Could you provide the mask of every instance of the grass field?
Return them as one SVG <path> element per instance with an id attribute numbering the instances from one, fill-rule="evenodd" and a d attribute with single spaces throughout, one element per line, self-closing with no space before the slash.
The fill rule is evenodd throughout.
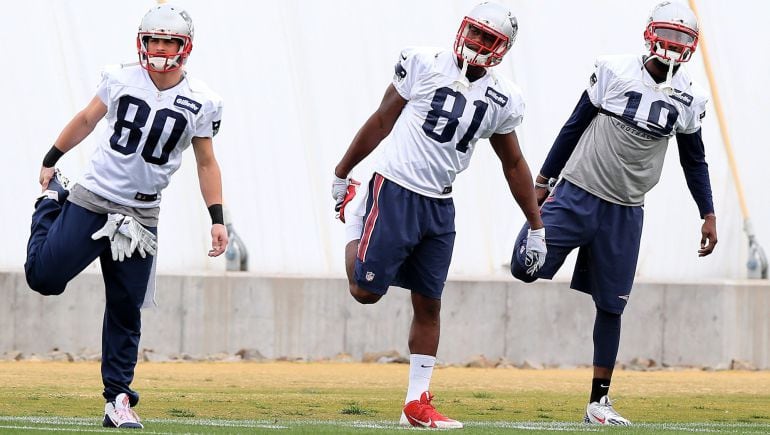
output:
<path id="1" fill-rule="evenodd" d="M 611 391 L 620 412 L 636 424 L 631 428 L 602 428 L 580 425 L 590 384 L 591 369 L 555 370 L 482 369 L 446 367 L 434 371 L 432 389 L 437 396 L 434 403 L 440 411 L 467 424 L 462 433 L 618 432 L 631 433 L 770 433 L 770 371 L 661 371 L 647 372 L 617 371 Z M 146 426 L 142 433 L 404 433 L 397 423 L 405 390 L 408 366 L 346 363 L 281 363 L 143 363 L 138 366 L 134 386 L 142 396 L 137 410 Z M 100 426 L 103 405 L 98 363 L 0 362 L 0 432 L 116 432 Z"/>

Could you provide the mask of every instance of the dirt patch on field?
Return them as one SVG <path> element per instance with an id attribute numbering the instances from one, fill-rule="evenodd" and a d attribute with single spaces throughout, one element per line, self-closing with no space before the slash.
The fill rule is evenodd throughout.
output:
<path id="1" fill-rule="evenodd" d="M 135 384 L 140 389 L 160 384 L 171 389 L 193 385 L 208 386 L 225 385 L 248 389 L 313 388 L 365 388 L 404 389 L 408 373 L 408 366 L 399 364 L 265 362 L 267 363 L 140 363 L 137 368 Z M 641 395 L 728 392 L 732 394 L 766 394 L 770 389 L 770 371 L 719 371 L 681 370 L 642 372 L 620 370 L 615 372 L 612 389 L 621 393 L 625 390 Z M 447 367 L 438 369 L 434 372 L 432 385 L 443 390 L 534 391 L 584 392 L 591 379 L 591 369 L 556 369 L 550 370 L 492 369 Z M 0 367 L 0 385 L 10 388 L 38 384 L 56 385 L 62 389 L 83 387 L 100 389 L 99 364 L 90 362 L 76 363 L 52 362 L 1 362 Z"/>

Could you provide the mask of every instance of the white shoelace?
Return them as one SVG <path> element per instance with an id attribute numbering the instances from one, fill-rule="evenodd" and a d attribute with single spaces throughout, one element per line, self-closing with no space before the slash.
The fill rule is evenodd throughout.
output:
<path id="1" fill-rule="evenodd" d="M 614 409 L 613 404 L 619 400 L 610 400 L 609 397 L 607 403 L 603 405 L 601 404 L 599 405 L 605 408 L 605 412 L 608 414 L 608 418 L 618 418 L 624 420 L 626 419 L 623 417 Z"/>

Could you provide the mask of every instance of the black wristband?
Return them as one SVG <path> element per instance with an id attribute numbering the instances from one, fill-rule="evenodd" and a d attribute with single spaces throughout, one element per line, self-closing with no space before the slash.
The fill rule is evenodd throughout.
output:
<path id="1" fill-rule="evenodd" d="M 55 144 L 47 153 L 43 159 L 42 166 L 48 168 L 54 167 L 58 161 L 65 153 L 55 147 Z"/>
<path id="2" fill-rule="evenodd" d="M 223 209 L 222 204 L 212 204 L 208 209 L 210 216 L 212 220 L 212 225 L 217 224 L 224 224 Z"/>

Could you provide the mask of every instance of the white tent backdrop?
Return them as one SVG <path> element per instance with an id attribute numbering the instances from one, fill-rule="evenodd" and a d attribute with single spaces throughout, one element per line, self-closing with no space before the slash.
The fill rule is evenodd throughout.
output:
<path id="1" fill-rule="evenodd" d="M 223 174 L 225 196 L 237 230 L 250 250 L 250 270 L 267 274 L 343 276 L 343 225 L 334 220 L 330 192 L 331 171 L 359 127 L 377 105 L 391 77 L 399 49 L 412 45 L 450 46 L 462 16 L 477 3 L 473 0 L 329 0 L 235 1 L 185 0 L 176 3 L 188 9 L 196 25 L 196 39 L 187 70 L 224 96 L 225 109 L 221 132 L 214 141 Z M 0 31 L 1 79 L 4 102 L 0 109 L 6 136 L 2 147 L 0 197 L 5 249 L 0 251 L 0 268 L 14 269 L 23 266 L 33 197 L 38 193 L 37 176 L 41 159 L 67 121 L 92 98 L 102 65 L 135 61 L 135 34 L 140 18 L 154 0 L 29 0 L 3 3 Z M 519 17 L 519 37 L 497 72 L 514 80 L 523 88 L 528 109 L 518 135 L 533 173 L 539 168 L 553 140 L 586 85 L 597 55 L 642 52 L 645 20 L 654 0 L 615 1 L 611 0 L 501 0 Z M 770 147 L 759 131 L 770 111 L 770 58 L 761 49 L 770 2 L 699 0 L 698 4 L 747 197 L 759 240 L 770 245 L 770 203 L 767 192 Z M 687 189 L 672 141 L 661 183 L 647 196 L 645 229 L 638 271 L 639 278 L 670 281 L 709 278 L 739 278 L 745 276 L 746 244 L 737 198 L 713 109 L 710 105 L 703 132 L 711 171 L 720 239 L 714 256 L 697 259 L 701 220 Z M 468 171 L 460 175 L 455 185 L 458 231 L 451 277 L 502 276 L 523 217 L 512 199 L 492 150 L 481 144 Z M 193 154 L 191 150 L 164 195 L 160 227 L 159 271 L 224 271 L 224 259 L 208 259 L 209 221 L 198 187 Z M 72 178 L 78 179 L 100 135 L 94 134 L 62 159 L 59 166 Z M 697 81 L 707 88 L 702 55 L 698 52 L 688 67 Z M 369 164 L 366 160 L 352 175 L 367 179 Z M 561 276 L 572 271 L 567 263 Z"/>

